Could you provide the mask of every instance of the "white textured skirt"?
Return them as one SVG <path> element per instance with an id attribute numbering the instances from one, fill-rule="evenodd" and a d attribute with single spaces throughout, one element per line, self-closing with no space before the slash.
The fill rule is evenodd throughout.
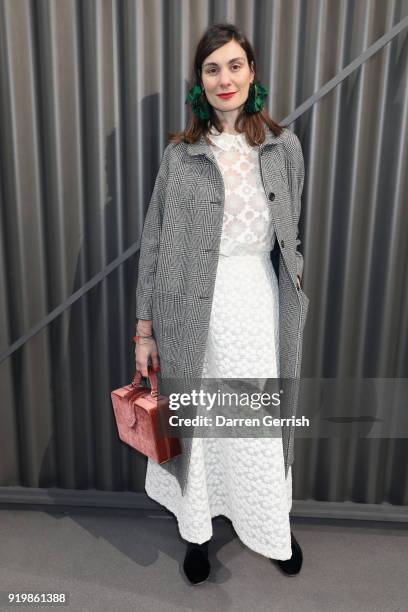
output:
<path id="1" fill-rule="evenodd" d="M 287 479 L 285 474 L 282 439 L 278 437 L 251 438 L 233 437 L 197 438 L 192 439 L 192 451 L 185 495 L 182 495 L 177 479 L 158 464 L 148 458 L 145 486 L 147 495 L 175 514 L 181 538 L 201 544 L 212 537 L 213 532 L 211 518 L 222 515 L 230 519 L 237 535 L 248 548 L 269 558 L 284 560 L 291 558 L 291 546 L 289 514 L 292 504 L 292 473 L 289 467 Z M 219 256 L 202 378 L 275 378 L 279 376 L 279 295 L 278 282 L 268 251 L 254 255 Z"/>

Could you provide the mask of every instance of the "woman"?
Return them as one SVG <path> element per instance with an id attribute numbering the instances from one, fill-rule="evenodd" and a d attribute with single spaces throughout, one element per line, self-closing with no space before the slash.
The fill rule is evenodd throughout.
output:
<path id="1" fill-rule="evenodd" d="M 136 346 L 136 367 L 146 377 L 148 362 L 161 371 L 161 380 L 182 375 L 209 378 L 299 379 L 302 340 L 309 300 L 300 287 L 304 259 L 299 251 L 298 226 L 304 174 L 303 158 L 299 140 L 292 132 L 273 123 L 262 104 L 266 91 L 257 79 L 254 52 L 244 34 L 231 24 L 216 24 L 207 29 L 197 46 L 194 63 L 195 82 L 186 100 L 192 105 L 193 115 L 184 133 L 173 135 L 164 152 L 142 233 L 136 301 L 137 332 L 140 338 Z M 183 454 L 161 465 L 148 459 L 145 488 L 148 495 L 176 515 L 181 536 L 188 542 L 183 568 L 192 585 L 205 581 L 209 574 L 208 543 L 213 533 L 211 519 L 219 514 L 229 518 L 243 544 L 275 561 L 284 573 L 293 575 L 301 570 L 302 552 L 290 529 L 289 515 L 292 501 L 291 464 L 293 460 L 293 431 L 289 426 L 279 438 L 181 438 Z M 286 393 L 284 410 L 293 415 L 296 404 L 296 393 Z"/>

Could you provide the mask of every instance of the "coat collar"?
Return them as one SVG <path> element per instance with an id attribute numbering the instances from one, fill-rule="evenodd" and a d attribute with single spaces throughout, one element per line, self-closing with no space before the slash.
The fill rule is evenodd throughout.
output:
<path id="1" fill-rule="evenodd" d="M 208 156 L 212 158 L 213 154 L 210 146 L 205 140 L 203 134 L 196 142 L 187 144 L 187 150 L 188 154 L 192 156 L 199 155 L 204 155 Z M 261 152 L 265 147 L 281 143 L 285 141 L 287 137 L 288 130 L 285 127 L 283 131 L 279 136 L 275 136 L 265 123 L 264 125 L 265 135 L 265 139 L 263 143 L 258 147 Z"/>

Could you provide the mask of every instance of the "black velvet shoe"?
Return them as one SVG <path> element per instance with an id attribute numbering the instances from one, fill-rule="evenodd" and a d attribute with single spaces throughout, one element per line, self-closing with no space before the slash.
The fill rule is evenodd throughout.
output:
<path id="1" fill-rule="evenodd" d="M 303 558 L 302 550 L 292 531 L 291 533 L 291 543 L 292 555 L 290 559 L 286 560 L 278 560 L 270 559 L 275 562 L 284 574 L 289 576 L 293 576 L 299 573 L 302 566 Z"/>
<path id="2" fill-rule="evenodd" d="M 202 544 L 188 542 L 186 554 L 183 566 L 184 573 L 192 585 L 196 585 L 206 581 L 210 573 L 211 567 L 208 558 L 208 545 L 209 541 Z"/>

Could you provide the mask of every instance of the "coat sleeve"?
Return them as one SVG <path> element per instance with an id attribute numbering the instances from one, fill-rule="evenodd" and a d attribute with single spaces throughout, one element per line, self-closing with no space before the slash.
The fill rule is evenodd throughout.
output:
<path id="1" fill-rule="evenodd" d="M 303 190 L 305 170 L 304 167 L 304 159 L 300 141 L 297 135 L 292 132 L 292 138 L 290 144 L 292 194 L 294 206 L 294 221 L 296 229 L 296 254 L 297 274 L 301 280 L 303 272 L 303 256 L 299 249 L 301 242 L 299 235 L 299 221 L 301 210 L 301 198 Z"/>
<path id="2" fill-rule="evenodd" d="M 162 156 L 159 170 L 157 174 L 153 191 L 147 211 L 142 232 L 139 257 L 138 274 L 136 293 L 136 318 L 152 320 L 152 297 L 159 251 L 165 191 L 169 172 L 169 159 L 170 153 L 173 143 L 169 143 L 166 147 Z"/>

